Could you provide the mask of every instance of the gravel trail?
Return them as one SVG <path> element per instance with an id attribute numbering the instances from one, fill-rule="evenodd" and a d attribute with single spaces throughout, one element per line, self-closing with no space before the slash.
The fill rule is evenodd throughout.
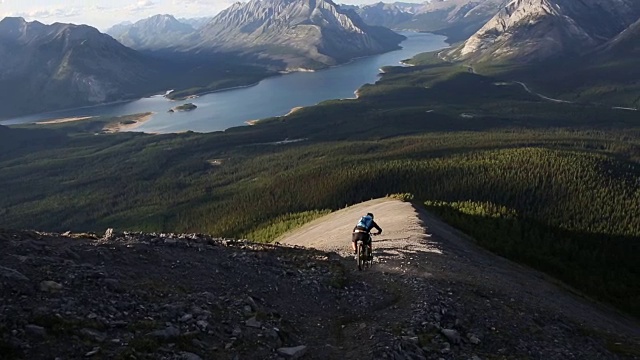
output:
<path id="1" fill-rule="evenodd" d="M 361 358 L 357 344 L 366 344 L 372 358 L 431 359 L 597 359 L 638 358 L 640 349 L 640 327 L 637 322 L 605 306 L 586 299 L 570 288 L 539 272 L 497 256 L 479 247 L 474 240 L 412 204 L 392 199 L 377 199 L 340 210 L 317 220 L 281 238 L 279 242 L 339 253 L 350 277 L 396 294 L 394 302 L 381 302 L 377 309 L 358 319 L 351 319 L 344 328 L 344 348 L 347 358 Z M 368 212 L 374 213 L 376 222 L 384 229 L 382 235 L 374 238 L 375 266 L 368 271 L 357 271 L 350 247 L 350 233 L 358 218 Z"/>

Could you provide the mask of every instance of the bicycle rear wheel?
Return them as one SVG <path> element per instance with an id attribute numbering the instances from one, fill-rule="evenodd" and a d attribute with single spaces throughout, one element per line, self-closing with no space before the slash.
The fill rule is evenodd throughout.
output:
<path id="1" fill-rule="evenodd" d="M 358 270 L 362 270 L 364 265 L 365 257 L 365 255 L 363 251 L 363 246 L 362 242 L 359 242 L 357 248 L 357 254 L 356 258 Z"/>
<path id="2" fill-rule="evenodd" d="M 366 256 L 366 266 L 367 268 L 371 268 L 373 264 L 373 259 L 371 250 L 367 245 Z"/>

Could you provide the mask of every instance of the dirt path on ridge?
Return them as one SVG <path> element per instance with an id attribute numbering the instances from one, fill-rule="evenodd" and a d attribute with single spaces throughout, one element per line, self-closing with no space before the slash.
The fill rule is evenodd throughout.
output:
<path id="1" fill-rule="evenodd" d="M 345 359 L 380 358 L 403 359 L 597 359 L 639 358 L 640 350 L 640 327 L 637 322 L 622 315 L 605 306 L 587 300 L 541 273 L 499 257 L 479 247 L 469 237 L 409 203 L 391 199 L 377 199 L 334 212 L 282 237 L 279 242 L 336 253 L 340 256 L 350 282 L 360 282 L 395 294 L 394 301 L 380 301 L 364 316 L 341 319 L 341 348 Z M 371 211 L 384 232 L 374 239 L 375 266 L 368 271 L 357 271 L 350 246 L 350 233 L 357 219 Z"/>

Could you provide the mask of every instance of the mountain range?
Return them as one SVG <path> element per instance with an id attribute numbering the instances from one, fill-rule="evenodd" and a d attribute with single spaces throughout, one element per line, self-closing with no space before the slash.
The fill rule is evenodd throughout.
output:
<path id="1" fill-rule="evenodd" d="M 21 18 L 6 18 L 0 22 L 0 117 L 5 117 L 102 103 L 139 97 L 169 89 L 184 90 L 188 94 L 253 83 L 276 71 L 304 68 L 316 69 L 348 61 L 353 58 L 394 50 L 405 37 L 385 28 L 366 25 L 354 12 L 342 11 L 330 0 L 255 0 L 244 4 L 238 3 L 209 21 L 198 19 L 191 21 L 193 25 L 180 21 L 169 15 L 159 15 L 133 23 L 123 23 L 109 29 L 110 37 L 89 26 L 57 23 L 48 26 L 38 22 L 27 22 Z"/>
<path id="2" fill-rule="evenodd" d="M 112 38 L 89 26 L 56 23 L 48 26 L 38 22 L 27 22 L 21 18 L 5 18 L 0 23 L 0 96 L 1 102 L 0 115 L 4 116 L 108 102 L 139 95 L 150 90 L 149 83 L 160 74 L 156 61 L 124 46 Z"/>
<path id="3" fill-rule="evenodd" d="M 283 68 L 320 68 L 348 61 L 353 58 L 380 53 L 396 49 L 404 37 L 382 27 L 367 25 L 354 11 L 344 10 L 329 0 L 255 0 L 245 3 L 236 3 L 208 21 L 202 19 L 198 22 L 185 20 L 181 21 L 170 15 L 157 15 L 137 22 L 120 24 L 106 31 L 123 44 L 136 50 L 159 51 L 174 50 L 185 53 L 229 52 L 255 55 L 283 63 Z"/>
<path id="4" fill-rule="evenodd" d="M 6 18 L 0 22 L 0 116 L 4 117 L 140 97 L 169 88 L 189 90 L 188 94 L 251 83 L 274 71 L 321 68 L 345 62 L 356 57 L 380 53 L 397 48 L 404 37 L 378 24 L 401 28 L 406 24 L 431 28 L 440 33 L 466 34 L 475 28 L 480 28 L 460 45 L 443 54 L 450 60 L 473 62 L 529 64 L 557 59 L 578 58 L 574 62 L 562 64 L 567 69 L 579 62 L 584 74 L 594 74 L 587 64 L 595 61 L 601 69 L 624 65 L 626 69 L 632 66 L 634 56 L 639 53 L 640 23 L 640 2 L 632 0 L 514 0 L 506 4 L 501 0 L 440 0 L 418 4 L 400 3 L 359 6 L 337 5 L 329 0 L 252 0 L 245 3 L 236 3 L 213 18 L 187 19 L 179 20 L 170 15 L 158 15 L 133 23 L 121 23 L 108 30 L 110 37 L 89 26 L 57 23 L 49 25 L 17 18 Z M 625 58 L 624 63 L 614 64 L 618 58 Z M 238 71 L 227 72 L 230 66 Z"/>

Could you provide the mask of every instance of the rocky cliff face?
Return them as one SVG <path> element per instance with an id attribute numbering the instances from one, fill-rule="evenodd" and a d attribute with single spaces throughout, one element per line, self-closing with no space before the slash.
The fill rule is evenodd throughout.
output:
<path id="1" fill-rule="evenodd" d="M 580 54 L 610 40 L 640 18 L 640 3 L 632 0 L 514 0 L 509 3 L 491 20 L 459 48 L 449 54 L 453 57 L 464 59 L 487 60 L 516 60 L 524 62 L 538 61 L 555 57 Z"/>
<path id="2" fill-rule="evenodd" d="M 147 84 L 156 74 L 150 61 L 135 51 L 125 47 L 110 37 L 89 26 L 57 23 L 49 26 L 36 22 L 27 22 L 21 18 L 6 18 L 0 22 L 0 115 L 11 115 L 100 103 L 125 98 L 144 91 L 143 84 Z"/>
<path id="3" fill-rule="evenodd" d="M 194 27 L 186 23 L 181 22 L 171 15 L 156 15 L 149 18 L 138 21 L 133 24 L 119 24 L 106 31 L 107 33 L 126 46 L 138 50 L 154 50 L 178 47 L 180 46 L 183 38 L 188 35 L 192 34 L 196 31 Z"/>
<path id="4" fill-rule="evenodd" d="M 289 68 L 304 67 L 314 68 L 337 64 L 356 57 L 385 52 L 397 48 L 403 37 L 387 29 L 367 25 L 353 12 L 342 10 L 330 0 L 253 0 L 246 3 L 237 3 L 219 14 L 199 32 L 199 42 L 193 47 L 197 49 L 215 49 L 223 51 L 238 51 L 258 54 L 285 62 Z"/>

